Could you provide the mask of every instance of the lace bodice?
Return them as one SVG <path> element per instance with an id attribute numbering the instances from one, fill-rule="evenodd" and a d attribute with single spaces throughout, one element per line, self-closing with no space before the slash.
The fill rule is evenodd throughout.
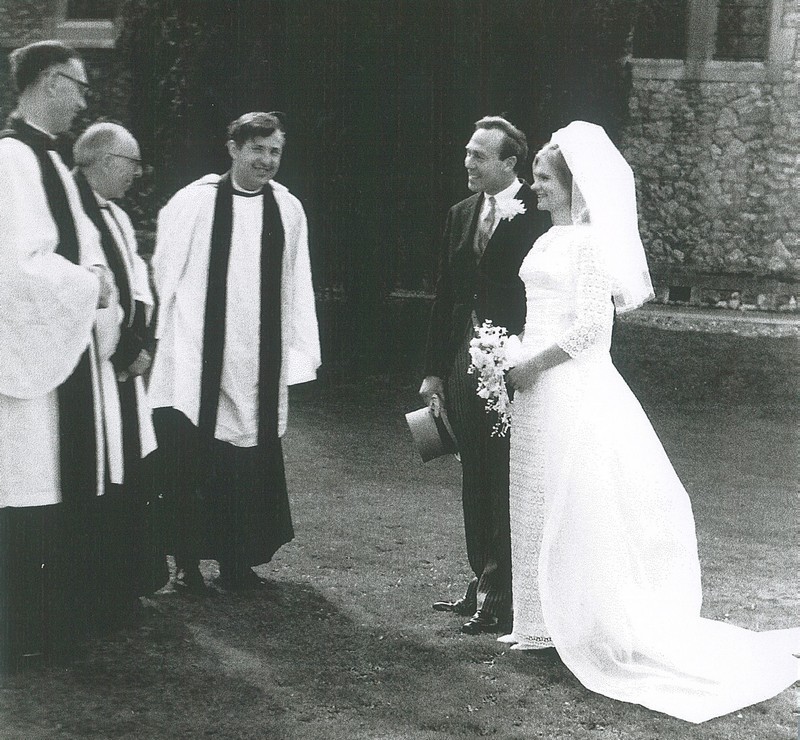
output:
<path id="1" fill-rule="evenodd" d="M 572 357 L 606 355 L 610 348 L 614 312 L 609 280 L 591 236 L 591 228 L 587 226 L 570 225 L 553 227 L 538 239 L 522 264 L 519 274 L 525 285 L 527 305 L 527 321 L 522 343 L 524 351 L 535 351 L 556 343 Z"/>

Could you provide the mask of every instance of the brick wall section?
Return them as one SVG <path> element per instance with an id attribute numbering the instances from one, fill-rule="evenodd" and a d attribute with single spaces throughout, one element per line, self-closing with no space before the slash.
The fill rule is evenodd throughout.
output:
<path id="1" fill-rule="evenodd" d="M 763 278 L 764 285 L 779 280 L 785 295 L 770 298 L 769 303 L 787 304 L 800 275 L 800 48 L 800 14 L 786 2 L 781 31 L 793 41 L 793 56 L 771 82 L 712 82 L 683 80 L 635 79 L 630 104 L 630 122 L 623 135 L 622 149 L 636 172 L 639 194 L 642 234 L 654 274 L 682 274 L 685 284 L 691 284 L 691 274 L 739 274 Z M 754 301 L 759 289 L 750 289 Z"/>

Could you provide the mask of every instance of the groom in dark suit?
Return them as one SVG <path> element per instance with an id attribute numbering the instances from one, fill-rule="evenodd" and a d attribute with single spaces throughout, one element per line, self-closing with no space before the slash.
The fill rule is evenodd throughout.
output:
<path id="1" fill-rule="evenodd" d="M 469 617 L 460 630 L 470 635 L 510 628 L 512 603 L 509 507 L 509 438 L 490 435 L 496 416 L 485 413 L 483 400 L 476 395 L 477 377 L 468 373 L 470 340 L 476 327 L 488 319 L 512 334 L 521 332 L 525 323 L 525 291 L 517 271 L 533 243 L 549 226 L 548 214 L 537 210 L 536 197 L 529 186 L 517 178 L 516 171 L 527 164 L 528 149 L 525 135 L 503 117 L 490 116 L 480 119 L 466 148 L 465 164 L 471 196 L 451 207 L 446 222 L 439 279 L 431 315 L 425 359 L 425 376 L 419 393 L 436 414 L 445 407 L 459 446 L 463 475 L 462 496 L 468 560 L 474 575 L 462 599 L 434 603 L 434 609 Z"/>

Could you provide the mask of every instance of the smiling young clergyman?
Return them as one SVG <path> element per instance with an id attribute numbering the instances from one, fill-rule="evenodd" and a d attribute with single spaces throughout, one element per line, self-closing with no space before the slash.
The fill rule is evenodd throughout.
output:
<path id="1" fill-rule="evenodd" d="M 208 175 L 180 190 L 160 212 L 153 264 L 156 286 L 160 300 L 158 342 L 149 386 L 167 491 L 175 506 L 174 551 L 179 572 L 177 585 L 192 593 L 204 593 L 207 588 L 198 567 L 200 559 L 217 559 L 220 565 L 220 585 L 232 591 L 256 587 L 262 583 L 250 567 L 268 562 L 276 551 L 293 537 L 280 438 L 287 426 L 288 385 L 314 380 L 321 359 L 307 239 L 307 222 L 301 202 L 272 178 L 278 173 L 286 137 L 282 115 L 256 112 L 242 115 L 229 126 L 227 146 L 233 165 L 225 175 Z"/>

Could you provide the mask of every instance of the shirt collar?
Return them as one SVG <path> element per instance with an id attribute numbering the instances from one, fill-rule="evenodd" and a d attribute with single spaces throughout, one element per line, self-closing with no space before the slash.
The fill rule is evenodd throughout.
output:
<path id="1" fill-rule="evenodd" d="M 496 201 L 512 200 L 520 188 L 521 184 L 519 179 L 515 178 L 513 182 L 506 188 L 493 196 Z M 489 196 L 484 193 L 485 199 L 487 202 Z"/>
<path id="2" fill-rule="evenodd" d="M 489 197 L 495 197 L 495 203 L 508 201 L 512 200 L 519 190 L 521 183 L 519 179 L 515 178 L 515 180 L 506 188 L 493 196 L 490 196 L 483 192 L 483 196 L 484 196 L 481 208 L 481 216 L 484 217 L 489 213 Z"/>

